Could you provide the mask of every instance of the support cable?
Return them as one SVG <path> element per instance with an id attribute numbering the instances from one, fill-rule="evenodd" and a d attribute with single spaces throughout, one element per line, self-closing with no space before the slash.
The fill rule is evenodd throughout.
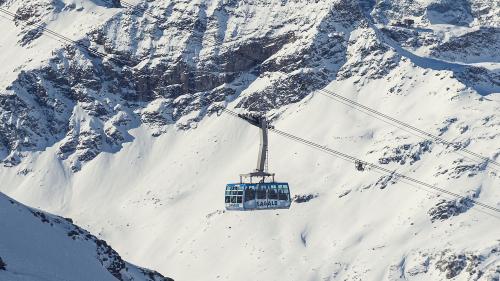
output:
<path id="1" fill-rule="evenodd" d="M 366 166 L 398 179 L 403 179 L 407 181 L 433 190 L 460 200 L 464 203 L 468 202 L 481 207 L 500 214 L 500 208 L 495 207 L 468 197 L 450 191 L 414 178 L 405 175 L 372 163 L 362 160 L 350 155 L 330 148 L 299 137 L 289 133 L 273 128 L 268 130 L 281 136 L 303 144 L 342 159 L 353 163 L 360 162 Z M 234 112 L 225 108 L 223 111 L 235 117 L 241 118 Z"/>
<path id="2" fill-rule="evenodd" d="M 378 116 L 382 118 L 390 121 L 398 125 L 411 130 L 429 138 L 434 140 L 438 143 L 451 147 L 464 152 L 485 162 L 490 163 L 500 168 L 500 163 L 482 155 L 478 153 L 469 150 L 460 146 L 460 144 L 454 143 L 446 140 L 440 137 L 418 128 L 374 109 L 357 102 L 338 94 L 328 90 L 322 88 L 321 93 L 323 96 L 333 97 L 343 102 L 343 104 L 348 103 L 350 107 L 354 107 L 359 108 L 365 111 Z"/>

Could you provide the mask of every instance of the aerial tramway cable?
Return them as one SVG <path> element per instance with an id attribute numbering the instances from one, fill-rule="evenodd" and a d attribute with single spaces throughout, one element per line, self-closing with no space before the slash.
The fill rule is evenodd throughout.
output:
<path id="1" fill-rule="evenodd" d="M 347 154 L 313 142 L 275 128 L 271 128 L 268 130 L 281 136 L 306 145 L 326 153 L 350 162 L 360 162 L 369 167 L 377 170 L 385 174 L 398 178 L 403 179 L 415 184 L 431 189 L 440 193 L 445 194 L 457 199 L 472 203 L 472 204 L 497 213 L 500 213 L 500 209 L 496 207 L 489 205 L 468 197 L 450 191 L 428 183 L 422 181 L 388 169 L 383 167 L 357 158 Z M 223 112 L 239 118 L 238 114 L 228 109 L 224 109 Z"/>
<path id="2" fill-rule="evenodd" d="M 350 104 L 331 95 L 323 89 L 318 90 L 319 94 L 320 94 L 333 100 L 344 105 L 369 116 L 380 121 L 397 128 L 410 134 L 420 138 L 424 140 L 429 140 L 417 132 L 416 133 L 407 127 L 401 125 L 395 124 L 381 117 Z M 478 160 L 477 157 L 473 159 L 470 155 L 465 155 L 459 151 L 464 151 L 464 149 L 457 148 L 457 146 L 450 142 L 449 145 L 439 141 L 437 143 L 446 145 L 447 148 L 451 146 L 457 150 L 451 151 L 471 161 L 479 164 L 496 163 L 495 161 L 483 156 L 486 159 Z M 500 169 L 499 169 L 494 166 L 485 166 L 485 170 L 486 169 L 492 170 L 500 173 Z M 496 179 L 496 173 L 495 176 Z"/>
<path id="3" fill-rule="evenodd" d="M 325 89 L 321 89 L 319 94 L 326 96 L 344 104 L 348 106 L 373 117 L 372 113 L 373 114 L 390 121 L 394 123 L 386 122 L 387 123 L 397 127 L 401 126 L 404 128 L 411 130 L 421 135 L 419 137 L 426 139 L 422 135 L 434 140 L 438 143 L 451 147 L 464 152 L 471 156 L 475 157 L 485 162 L 490 163 L 500 168 L 500 163 L 497 162 L 487 157 L 464 148 L 457 144 L 446 140 L 440 137 L 413 126 L 381 112 L 362 104 L 357 102 L 338 94 L 331 91 Z M 466 157 L 471 160 L 476 160 L 469 157 Z M 358 110 L 357 108 L 361 109 L 363 110 Z M 413 135 L 419 136 L 417 135 L 413 133 Z"/>

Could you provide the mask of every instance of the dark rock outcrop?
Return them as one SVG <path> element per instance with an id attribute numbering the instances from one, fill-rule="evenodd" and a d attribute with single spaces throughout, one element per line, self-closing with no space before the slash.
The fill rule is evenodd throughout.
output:
<path id="1" fill-rule="evenodd" d="M 428 213 L 432 222 L 443 221 L 466 212 L 474 206 L 474 200 L 478 198 L 480 193 L 480 188 L 475 191 L 470 193 L 470 194 L 463 198 L 452 200 L 442 200 L 429 210 Z"/>
<path id="2" fill-rule="evenodd" d="M 313 199 L 319 197 L 319 194 L 315 193 L 317 194 L 297 194 L 293 196 L 292 201 L 296 203 L 303 203 L 308 202 Z"/>
<path id="3" fill-rule="evenodd" d="M 406 164 L 407 162 L 411 165 L 420 160 L 423 154 L 431 152 L 432 143 L 429 139 L 415 144 L 405 144 L 392 148 L 385 147 L 384 157 L 379 158 L 378 162 L 381 164 L 388 164 L 392 162 L 402 165 Z"/>

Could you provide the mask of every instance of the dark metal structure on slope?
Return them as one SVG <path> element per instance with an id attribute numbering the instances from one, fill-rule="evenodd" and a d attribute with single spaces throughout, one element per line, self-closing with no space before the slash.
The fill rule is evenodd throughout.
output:
<path id="1" fill-rule="evenodd" d="M 225 205 L 227 210 L 243 211 L 248 210 L 283 209 L 288 209 L 291 204 L 290 192 L 288 183 L 284 182 L 275 182 L 275 173 L 269 173 L 266 169 L 266 164 L 268 156 L 268 129 L 272 128 L 268 123 L 266 117 L 262 115 L 238 114 L 238 116 L 254 126 L 260 128 L 261 135 L 259 152 L 257 162 L 257 168 L 252 172 L 240 175 L 240 183 L 226 184 L 225 195 Z"/>

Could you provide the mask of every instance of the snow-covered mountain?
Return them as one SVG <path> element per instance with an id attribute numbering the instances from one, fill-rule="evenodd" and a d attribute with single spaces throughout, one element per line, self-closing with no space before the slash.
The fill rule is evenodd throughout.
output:
<path id="1" fill-rule="evenodd" d="M 177 280 L 496 280 L 500 278 L 500 220 L 472 203 L 410 185 L 401 179 L 371 171 L 358 172 L 352 164 L 271 134 L 270 168 L 291 185 L 292 193 L 311 200 L 293 204 L 291 210 L 236 213 L 223 211 L 224 184 L 238 180 L 238 175 L 254 168 L 259 131 L 230 116 L 217 114 L 221 109 L 266 112 L 277 128 L 497 208 L 500 208 L 500 168 L 483 159 L 471 159 L 459 149 L 468 149 L 500 162 L 500 55 L 500 2 L 481 0 L 449 1 L 445 0 L 357 1 L 344 0 L 190 1 L 145 1 L 131 7 L 123 1 L 3 0 L 0 7 L 16 15 L 2 19 L 0 94 L 0 190 L 23 203 L 70 218 L 112 244 L 127 260 L 165 273 Z M 456 144 L 449 147 L 414 132 L 397 128 L 327 97 L 330 90 Z M 69 45 L 39 33 L 45 27 L 77 42 Z M 86 47 L 104 54 L 94 56 Z"/>
<path id="2" fill-rule="evenodd" d="M 21 280 L 25 281 L 32 280 L 80 280 L 84 281 L 93 280 L 127 280 L 166 281 L 173 280 L 162 276 L 157 272 L 137 267 L 126 262 L 104 241 L 99 239 L 85 230 L 73 224 L 71 219 L 56 216 L 34 209 L 25 206 L 0 193 L 0 242 L 0 280 L 11 281 Z"/>

